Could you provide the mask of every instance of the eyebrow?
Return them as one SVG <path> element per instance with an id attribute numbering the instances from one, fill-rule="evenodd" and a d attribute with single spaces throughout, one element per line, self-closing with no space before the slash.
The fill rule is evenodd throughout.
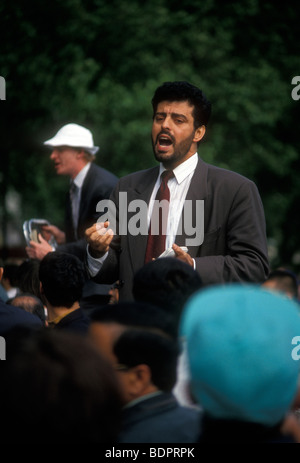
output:
<path id="1" fill-rule="evenodd" d="M 184 114 L 176 113 L 171 113 L 171 117 L 180 117 L 186 119 L 184 120 L 188 120 L 188 119 Z M 161 115 L 161 116 L 165 116 L 168 114 L 165 112 L 156 112 L 154 116 Z"/>

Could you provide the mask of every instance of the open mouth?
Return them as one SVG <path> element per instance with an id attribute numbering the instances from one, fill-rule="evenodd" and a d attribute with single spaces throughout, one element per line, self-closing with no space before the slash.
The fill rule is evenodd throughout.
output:
<path id="1" fill-rule="evenodd" d="M 172 144 L 173 146 L 173 140 L 171 136 L 164 134 L 160 134 L 157 138 L 157 146 L 159 150 L 167 150 Z"/>
<path id="2" fill-rule="evenodd" d="M 162 135 L 160 136 L 159 136 L 158 140 L 160 145 L 163 146 L 170 146 L 172 144 L 172 140 L 168 136 Z"/>

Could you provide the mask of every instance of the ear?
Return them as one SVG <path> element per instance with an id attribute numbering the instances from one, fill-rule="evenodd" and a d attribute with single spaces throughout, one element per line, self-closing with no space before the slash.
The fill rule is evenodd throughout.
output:
<path id="1" fill-rule="evenodd" d="M 152 378 L 151 371 L 149 366 L 145 364 L 140 364 L 130 369 L 128 372 L 131 392 L 137 397 L 138 397 L 148 392 L 149 388 L 153 388 L 152 382 Z"/>
<path id="2" fill-rule="evenodd" d="M 206 127 L 204 124 L 196 129 L 193 141 L 197 143 L 204 137 L 206 131 Z"/>
<path id="3" fill-rule="evenodd" d="M 76 154 L 77 159 L 85 159 L 85 154 L 84 150 L 80 149 L 78 149 L 77 156 Z"/>
<path id="4" fill-rule="evenodd" d="M 4 272 L 4 268 L 2 267 L 0 267 L 0 282 L 2 280 L 3 272 Z"/>

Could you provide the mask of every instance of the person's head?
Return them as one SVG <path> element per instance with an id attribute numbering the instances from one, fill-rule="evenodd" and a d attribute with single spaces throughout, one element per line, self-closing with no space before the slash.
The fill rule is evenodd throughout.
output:
<path id="1" fill-rule="evenodd" d="M 163 163 L 166 168 L 172 169 L 187 159 L 197 151 L 197 147 L 201 140 L 204 136 L 211 112 L 211 104 L 200 89 L 189 83 L 184 81 L 166 82 L 156 89 L 152 101 L 153 112 L 152 141 L 154 153 L 157 160 Z"/>
<path id="2" fill-rule="evenodd" d="M 41 294 L 46 300 L 46 304 L 50 303 L 52 307 L 59 307 L 70 308 L 80 300 L 86 279 L 85 269 L 83 264 L 76 255 L 55 251 L 47 254 L 40 263 L 39 272 L 39 277 L 41 285 Z"/>
<path id="3" fill-rule="evenodd" d="M 21 263 L 18 269 L 17 278 L 18 286 L 19 290 L 23 293 L 29 293 L 34 295 L 40 299 L 40 290 L 39 271 L 40 261 L 37 259 L 28 259 Z"/>
<path id="4" fill-rule="evenodd" d="M 5 263 L 4 268 L 2 280 L 2 284 L 6 290 L 7 289 L 13 288 L 18 286 L 18 277 L 17 279 L 19 265 L 12 263 Z"/>
<path id="5" fill-rule="evenodd" d="M 89 336 L 92 341 L 109 360 L 117 372 L 122 388 L 125 401 L 127 402 L 157 390 L 170 391 L 176 382 L 176 373 L 177 359 L 179 352 L 177 341 L 172 335 L 170 319 L 160 308 L 143 303 L 130 302 L 107 306 L 94 311 L 91 315 L 91 323 L 89 331 Z"/>
<path id="6" fill-rule="evenodd" d="M 177 362 L 179 350 L 177 343 L 163 332 L 155 329 L 131 328 L 127 327 L 122 334 L 118 337 L 113 346 L 113 353 L 116 359 L 115 369 L 117 370 L 124 394 L 124 399 L 127 403 L 149 393 L 158 391 L 171 392 L 176 382 Z"/>
<path id="7" fill-rule="evenodd" d="M 50 158 L 54 163 L 54 166 L 58 175 L 67 175 L 74 178 L 87 163 L 93 161 L 99 148 L 94 145 L 92 133 L 87 129 L 77 124 L 67 124 L 60 129 L 54 137 L 44 142 L 44 145 L 49 146 L 52 150 Z"/>
<path id="8" fill-rule="evenodd" d="M 292 272 L 286 269 L 279 268 L 271 272 L 270 273 L 266 281 L 262 285 L 264 288 L 269 289 L 274 291 L 278 291 L 293 299 L 298 299 L 298 280 L 296 275 Z"/>
<path id="9" fill-rule="evenodd" d="M 157 259 L 148 263 L 135 273 L 133 284 L 133 296 L 136 301 L 147 302 L 160 307 L 164 311 L 168 313 L 172 318 L 174 326 L 174 334 L 177 334 L 179 320 L 182 309 L 188 298 L 196 291 L 202 287 L 202 281 L 198 273 L 189 265 L 177 259 L 171 257 L 167 258 Z"/>
<path id="10" fill-rule="evenodd" d="M 7 304 L 12 305 L 12 306 L 21 308 L 27 312 L 31 313 L 37 316 L 38 316 L 44 323 L 46 318 L 45 315 L 44 305 L 40 299 L 34 295 L 29 293 L 21 293 L 7 301 Z"/>
<path id="11" fill-rule="evenodd" d="M 190 299 L 184 309 L 181 322 L 181 333 L 186 339 L 191 378 L 191 388 L 194 396 L 209 416 L 218 419 L 226 419 L 258 424 L 263 426 L 272 427 L 279 425 L 291 407 L 297 391 L 299 372 L 299 362 L 295 361 L 292 354 L 294 337 L 299 337 L 300 329 L 300 317 L 298 305 L 282 295 L 265 290 L 258 286 L 231 284 L 202 290 Z"/>
<path id="12" fill-rule="evenodd" d="M 46 329 L 34 332 L 22 329 L 10 333 L 7 337 L 6 350 L 7 359 L 5 373 L 1 379 L 0 390 L 1 416 L 5 423 L 1 438 L 5 435 L 5 442 L 30 443 L 33 438 L 36 443 L 45 443 L 53 442 L 61 444 L 68 443 L 114 443 L 119 431 L 121 409 L 123 404 L 116 375 L 111 366 L 91 344 L 87 339 L 78 335 Z"/>

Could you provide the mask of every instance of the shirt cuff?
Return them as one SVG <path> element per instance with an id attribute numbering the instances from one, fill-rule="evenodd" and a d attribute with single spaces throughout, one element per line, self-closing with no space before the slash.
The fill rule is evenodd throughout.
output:
<path id="1" fill-rule="evenodd" d="M 103 256 L 99 258 L 95 258 L 90 255 L 89 250 L 89 246 L 87 246 L 87 266 L 89 273 L 91 277 L 95 277 L 97 274 L 101 269 L 104 262 L 108 255 L 108 252 L 106 252 Z"/>

